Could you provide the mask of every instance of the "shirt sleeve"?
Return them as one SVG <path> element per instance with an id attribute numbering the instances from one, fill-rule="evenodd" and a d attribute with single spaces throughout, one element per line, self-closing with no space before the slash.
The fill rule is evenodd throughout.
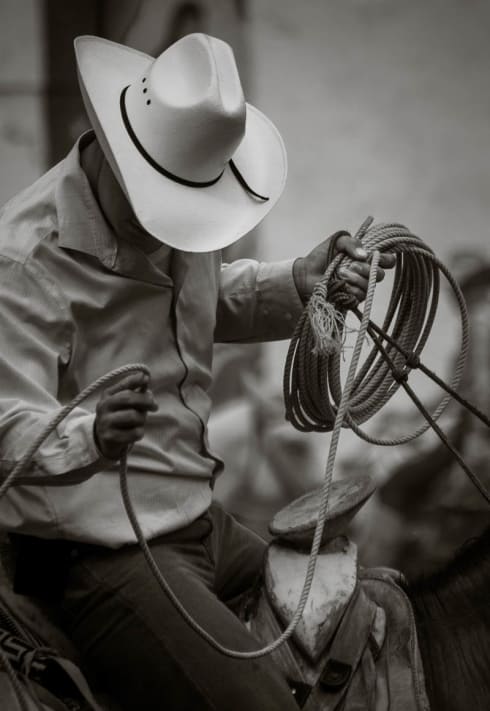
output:
<path id="1" fill-rule="evenodd" d="M 59 402 L 60 375 L 69 362 L 71 326 L 64 300 L 53 282 L 38 265 L 20 263 L 0 256 L 0 473 L 4 478 L 22 457 L 29 446 L 64 403 Z M 41 480 L 47 477 L 64 475 L 79 481 L 102 467 L 105 461 L 96 448 L 93 436 L 94 413 L 76 407 L 39 448 L 26 475 Z"/>
<path id="2" fill-rule="evenodd" d="M 254 260 L 242 259 L 229 264 L 223 264 L 221 270 L 215 336 L 215 342 L 252 342 L 278 340 L 290 338 L 303 307 L 295 285 L 292 272 L 293 260 L 267 263 L 260 263 Z"/>

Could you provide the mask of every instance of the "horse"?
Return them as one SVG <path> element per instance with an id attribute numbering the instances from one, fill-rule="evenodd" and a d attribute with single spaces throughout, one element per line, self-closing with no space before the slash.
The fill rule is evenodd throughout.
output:
<path id="1" fill-rule="evenodd" d="M 405 590 L 413 608 L 425 678 L 426 688 L 431 711 L 463 711 L 468 708 L 474 711 L 485 711 L 490 705 L 490 525 L 479 537 L 469 540 L 459 551 L 452 561 L 440 571 L 406 586 Z"/>

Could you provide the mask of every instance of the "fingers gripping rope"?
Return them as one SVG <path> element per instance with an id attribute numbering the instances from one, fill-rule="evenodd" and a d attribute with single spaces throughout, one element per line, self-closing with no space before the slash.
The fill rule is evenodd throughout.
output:
<path id="1" fill-rule="evenodd" d="M 149 375 L 149 370 L 145 364 L 128 364 L 103 375 L 83 390 L 68 404 L 55 413 L 32 443 L 25 454 L 17 464 L 5 480 L 0 487 L 0 499 L 12 484 L 28 467 L 35 454 L 41 445 L 47 438 L 66 417 L 73 410 L 96 391 L 108 385 L 122 376 L 132 372 L 142 372 Z"/>

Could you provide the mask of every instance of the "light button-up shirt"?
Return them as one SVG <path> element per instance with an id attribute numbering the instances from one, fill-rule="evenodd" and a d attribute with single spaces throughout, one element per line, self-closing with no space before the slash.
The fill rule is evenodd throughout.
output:
<path id="1" fill-rule="evenodd" d="M 172 250 L 171 271 L 133 244 L 116 238 L 101 212 L 80 164 L 80 149 L 94 137 L 90 133 L 81 138 L 66 158 L 4 207 L 0 216 L 0 466 L 2 476 L 6 476 L 53 413 L 98 377 L 115 368 L 134 361 L 147 364 L 152 376 L 151 385 L 159 410 L 148 415 L 144 438 L 132 447 L 128 461 L 129 489 L 144 535 L 148 538 L 183 527 L 207 510 L 212 496 L 211 484 L 222 463 L 208 451 L 206 429 L 211 403 L 208 393 L 211 382 L 213 342 L 251 342 L 289 337 L 302 308 L 292 277 L 292 262 L 265 263 L 245 259 L 223 266 L 220 252 L 197 254 Z M 101 393 L 96 393 L 69 415 L 39 449 L 29 469 L 0 502 L 0 527 L 43 537 L 85 541 L 116 547 L 135 540 L 120 495 L 118 465 L 101 457 L 93 438 L 95 407 Z"/>

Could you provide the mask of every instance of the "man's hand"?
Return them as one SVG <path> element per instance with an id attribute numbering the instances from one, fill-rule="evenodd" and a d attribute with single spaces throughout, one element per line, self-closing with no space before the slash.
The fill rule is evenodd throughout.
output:
<path id="1" fill-rule="evenodd" d="M 143 438 L 147 414 L 150 411 L 155 412 L 158 408 L 152 393 L 148 388 L 149 379 L 146 374 L 139 373 L 130 375 L 117 384 L 104 391 L 96 407 L 96 416 L 94 426 L 94 437 L 97 446 L 102 455 L 109 459 L 117 460 L 128 446 Z"/>
<path id="2" fill-rule="evenodd" d="M 315 285 L 323 277 L 328 265 L 328 255 L 330 240 L 335 239 L 335 253 L 342 252 L 355 261 L 349 268 L 340 268 L 337 273 L 338 278 L 345 283 L 345 290 L 356 298 L 358 302 L 364 301 L 367 292 L 369 275 L 370 270 L 368 256 L 360 241 L 346 233 L 341 233 L 339 237 L 337 233 L 314 248 L 306 257 L 297 259 L 293 266 L 293 276 L 297 290 L 304 304 L 308 301 Z M 395 254 L 381 254 L 377 275 L 377 282 L 381 281 L 385 274 L 384 270 L 395 266 L 396 258 Z"/>

